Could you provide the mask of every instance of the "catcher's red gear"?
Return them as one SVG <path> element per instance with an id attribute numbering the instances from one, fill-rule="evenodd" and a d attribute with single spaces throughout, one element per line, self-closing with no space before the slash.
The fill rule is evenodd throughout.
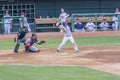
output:
<path id="1" fill-rule="evenodd" d="M 31 44 L 30 43 L 26 43 L 25 46 L 30 46 Z"/>

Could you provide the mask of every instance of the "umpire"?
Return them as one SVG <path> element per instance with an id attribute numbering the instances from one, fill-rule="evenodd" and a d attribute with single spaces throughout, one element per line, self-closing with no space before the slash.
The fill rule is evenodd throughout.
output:
<path id="1" fill-rule="evenodd" d="M 14 49 L 14 53 L 18 53 L 18 48 L 19 50 L 20 43 L 25 43 L 26 39 L 24 38 L 27 33 L 27 28 L 24 26 L 21 32 L 19 32 L 17 36 L 18 36 L 16 42 L 15 48 Z"/>

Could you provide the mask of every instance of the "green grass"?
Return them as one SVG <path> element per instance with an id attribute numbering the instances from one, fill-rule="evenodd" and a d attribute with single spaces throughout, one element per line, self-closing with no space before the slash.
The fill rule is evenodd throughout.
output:
<path id="1" fill-rule="evenodd" d="M 118 75 L 116 75 L 108 73 L 102 72 L 87 68 L 83 67 L 64 67 L 60 66 L 62 67 L 50 66 L 52 67 L 48 66 L 25 66 L 9 65 L 1 65 L 0 68 L 0 80 L 120 80 L 120 76 Z"/>
<path id="2" fill-rule="evenodd" d="M 71 66 L 62 67 L 56 66 L 27 66 L 9 65 L 0 65 L 0 80 L 120 80 L 120 75 L 117 75 L 103 72 L 87 68 L 83 67 Z M 96 45 L 99 46 L 103 45 L 106 46 L 120 46 L 120 37 L 118 36 L 108 36 L 104 37 L 76 37 L 75 40 L 79 47 L 80 46 Z M 55 47 L 55 48 L 59 45 L 62 40 L 62 38 L 43 38 L 41 39 L 46 41 L 46 44 L 40 45 L 35 45 L 35 46 L 43 48 L 48 48 Z M 9 50 L 14 48 L 15 44 L 13 41 L 14 40 L 0 40 L 0 50 Z M 69 46 L 72 44 L 69 42 L 64 46 Z M 23 48 L 23 43 L 22 46 L 19 48 Z"/>
<path id="3" fill-rule="evenodd" d="M 79 37 L 75 38 L 75 40 L 78 46 L 82 46 L 95 45 L 102 46 L 100 45 L 109 46 L 120 46 L 120 37 L 118 36 L 106 36 L 104 37 Z M 40 45 L 35 45 L 35 46 L 43 48 L 48 48 L 55 47 L 55 48 L 61 43 L 62 39 L 63 38 L 43 38 L 41 39 L 46 41 L 46 44 Z M 15 45 L 16 44 L 12 41 L 14 40 L 0 40 L 0 50 L 13 49 Z M 65 43 L 65 46 L 69 46 L 72 44 L 69 42 L 68 41 L 66 45 Z M 23 43 L 21 47 L 22 49 L 23 47 Z"/>

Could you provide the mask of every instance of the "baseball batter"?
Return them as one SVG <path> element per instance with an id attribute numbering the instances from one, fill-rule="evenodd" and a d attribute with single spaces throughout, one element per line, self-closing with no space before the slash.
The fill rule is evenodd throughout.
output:
<path id="1" fill-rule="evenodd" d="M 61 24 L 59 28 L 62 30 L 63 30 L 64 36 L 62 43 L 61 43 L 57 49 L 57 52 L 59 52 L 64 44 L 69 40 L 72 44 L 74 48 L 75 52 L 78 52 L 78 48 L 75 42 L 71 32 L 70 28 L 67 24 L 65 21 L 62 26 Z"/>
<path id="2" fill-rule="evenodd" d="M 33 33 L 30 39 L 29 37 L 25 42 L 25 51 L 28 52 L 39 52 L 41 51 L 37 48 L 33 46 L 34 43 L 39 44 L 39 45 L 45 43 L 45 41 L 39 41 L 37 38 L 37 34 L 35 33 Z"/>
<path id="3" fill-rule="evenodd" d="M 4 26 L 5 34 L 10 34 L 12 26 L 12 19 L 10 18 L 5 18 L 4 21 Z M 4 17 L 9 17 L 10 15 L 8 13 L 7 11 Z"/>
<path id="4" fill-rule="evenodd" d="M 30 33 L 31 31 L 31 29 L 26 17 L 25 18 L 25 13 L 21 13 L 21 16 L 24 17 L 24 27 L 25 25 Z M 22 19 L 20 17 L 20 27 L 22 27 Z"/>

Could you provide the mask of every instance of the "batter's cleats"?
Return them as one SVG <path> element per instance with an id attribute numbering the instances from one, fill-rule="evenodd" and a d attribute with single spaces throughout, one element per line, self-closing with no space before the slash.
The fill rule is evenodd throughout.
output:
<path id="1" fill-rule="evenodd" d="M 78 50 L 76 50 L 75 53 L 78 53 Z"/>
<path id="2" fill-rule="evenodd" d="M 59 52 L 61 51 L 57 49 L 57 52 Z"/>

